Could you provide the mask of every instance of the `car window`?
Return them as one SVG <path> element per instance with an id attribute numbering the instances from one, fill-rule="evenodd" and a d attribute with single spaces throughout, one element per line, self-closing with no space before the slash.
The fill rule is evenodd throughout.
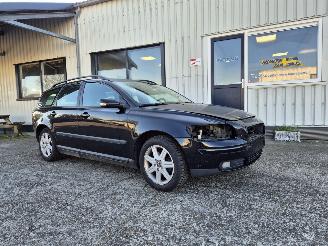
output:
<path id="1" fill-rule="evenodd" d="M 57 106 L 77 106 L 78 97 L 80 86 L 79 82 L 75 84 L 71 84 L 65 85 L 65 86 L 60 92 L 58 95 L 57 100 Z"/>
<path id="2" fill-rule="evenodd" d="M 120 94 L 114 90 L 114 89 L 107 85 L 99 83 L 86 83 L 84 88 L 83 99 L 82 105 L 85 106 L 96 107 L 100 106 L 100 100 L 103 99 L 109 99 L 117 101 L 120 101 Z"/>
<path id="3" fill-rule="evenodd" d="M 61 87 L 51 90 L 47 91 L 44 93 L 43 94 L 41 98 L 40 97 L 39 105 L 43 107 L 48 107 L 53 105 L 55 99 L 61 88 Z"/>

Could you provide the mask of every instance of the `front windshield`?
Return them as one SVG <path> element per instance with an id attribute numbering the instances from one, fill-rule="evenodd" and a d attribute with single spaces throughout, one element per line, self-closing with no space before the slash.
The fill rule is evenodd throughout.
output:
<path id="1" fill-rule="evenodd" d="M 149 83 L 143 82 L 113 82 L 118 86 L 126 92 L 135 102 L 141 106 L 155 105 L 162 104 L 173 104 L 186 103 L 190 103 L 191 101 L 183 96 L 172 90 L 160 85 L 156 84 Z"/>

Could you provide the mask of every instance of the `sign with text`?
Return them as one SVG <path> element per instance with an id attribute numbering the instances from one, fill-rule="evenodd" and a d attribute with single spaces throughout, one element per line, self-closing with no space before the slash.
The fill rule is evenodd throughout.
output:
<path id="1" fill-rule="evenodd" d="M 190 65 L 191 67 L 200 66 L 201 64 L 201 58 L 191 58 L 190 61 Z"/>

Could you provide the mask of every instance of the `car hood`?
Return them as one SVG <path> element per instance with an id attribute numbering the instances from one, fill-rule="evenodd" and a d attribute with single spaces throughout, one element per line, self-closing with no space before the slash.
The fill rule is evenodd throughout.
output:
<path id="1" fill-rule="evenodd" d="M 201 104 L 189 103 L 186 103 L 182 104 L 173 104 L 154 106 L 150 106 L 146 108 L 149 110 L 176 112 L 181 112 L 208 116 L 215 117 L 226 120 L 232 121 L 241 120 L 243 119 L 255 117 L 255 116 L 244 111 L 236 109 L 223 106 L 215 105 Z"/>

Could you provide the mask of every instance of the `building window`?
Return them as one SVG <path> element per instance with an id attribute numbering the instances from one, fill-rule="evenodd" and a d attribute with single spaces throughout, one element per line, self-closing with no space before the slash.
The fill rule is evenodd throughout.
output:
<path id="1" fill-rule="evenodd" d="M 248 41 L 249 46 L 248 49 L 248 82 L 253 83 L 278 82 L 291 81 L 310 81 L 318 78 L 318 26 L 310 26 L 308 27 L 296 28 L 272 32 L 268 32 L 249 36 Z"/>
<path id="2" fill-rule="evenodd" d="M 51 60 L 22 64 L 17 65 L 16 68 L 19 85 L 19 99 L 36 99 L 41 96 L 42 92 L 50 88 L 55 84 L 64 80 L 66 80 L 66 64 L 65 59 L 61 59 Z"/>
<path id="3" fill-rule="evenodd" d="M 159 84 L 165 84 L 164 56 L 163 53 L 163 45 L 158 45 L 154 46 L 141 48 L 128 49 L 117 51 L 112 51 L 92 54 L 92 58 L 94 63 L 94 69 L 95 74 L 101 75 L 113 79 L 121 79 L 144 80 L 150 80 L 155 82 Z"/>

